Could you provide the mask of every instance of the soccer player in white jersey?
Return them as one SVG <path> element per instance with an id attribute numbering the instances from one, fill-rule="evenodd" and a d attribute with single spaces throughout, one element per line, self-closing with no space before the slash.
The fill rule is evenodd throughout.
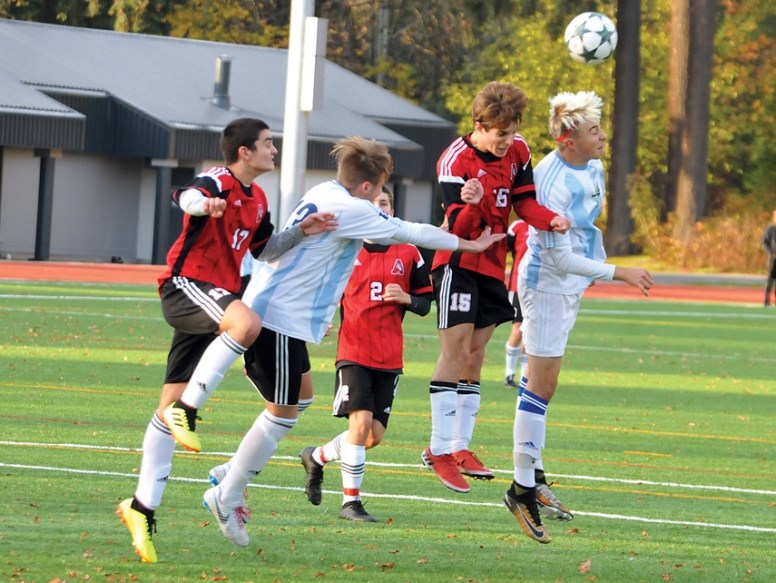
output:
<path id="1" fill-rule="evenodd" d="M 529 228 L 528 249 L 520 264 L 518 291 L 523 312 L 523 339 L 528 358 L 528 385 L 517 401 L 513 432 L 514 480 L 504 498 L 504 503 L 515 517 L 526 535 L 541 543 L 549 543 L 551 539 L 542 523 L 541 516 L 569 520 L 573 516 L 553 495 L 546 483 L 540 454 L 545 442 L 547 407 L 555 392 L 568 336 L 575 322 L 583 293 L 594 280 L 621 280 L 640 289 L 645 296 L 654 283 L 647 269 L 621 267 L 606 263 L 601 231 L 594 224 L 601 211 L 604 199 L 604 173 L 600 159 L 604 154 L 607 136 L 600 125 L 602 100 L 593 92 L 562 92 L 550 99 L 549 131 L 559 145 L 533 170 L 538 202 L 571 220 L 571 229 L 565 234 Z"/>
<path id="2" fill-rule="evenodd" d="M 394 162 L 384 145 L 357 137 L 351 137 L 337 143 L 332 152 L 337 165 L 337 179 L 318 185 L 306 193 L 283 228 L 291 228 L 310 214 L 325 210 L 335 214 L 338 230 L 306 238 L 295 248 L 269 263 L 257 263 L 243 299 L 263 320 L 262 332 L 244 356 L 247 376 L 264 398 L 266 407 L 246 434 L 232 459 L 226 476 L 204 494 L 205 503 L 214 515 L 224 535 L 238 546 L 248 546 L 249 539 L 239 508 L 246 485 L 261 472 L 275 451 L 279 442 L 294 426 L 297 419 L 300 384 L 308 358 L 306 342 L 319 343 L 327 331 L 364 240 L 410 243 L 427 248 L 479 253 L 506 235 L 491 233 L 489 228 L 475 241 L 465 240 L 431 225 L 406 222 L 386 214 L 372 204 L 392 171 Z"/>

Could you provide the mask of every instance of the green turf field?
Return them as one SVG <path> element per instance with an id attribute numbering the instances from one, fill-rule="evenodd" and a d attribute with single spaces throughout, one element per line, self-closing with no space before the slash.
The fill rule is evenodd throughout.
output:
<path id="1" fill-rule="evenodd" d="M 363 492 L 366 508 L 381 521 L 360 526 L 337 518 L 341 500 L 339 466 L 327 466 L 322 506 L 310 506 L 302 490 L 304 474 L 296 454 L 306 445 L 319 445 L 346 428 L 344 421 L 330 417 L 335 336 L 311 348 L 317 397 L 251 489 L 250 547 L 241 550 L 225 540 L 200 503 L 209 467 L 226 460 L 263 406 L 236 366 L 201 413 L 202 454 L 178 453 L 158 521 L 158 565 L 142 565 L 132 551 L 129 533 L 113 513 L 118 502 L 134 493 L 143 433 L 157 403 L 171 330 L 161 318 L 158 300 L 152 287 L 0 282 L 0 489 L 0 576 L 12 582 L 87 581 L 200 581 L 595 582 L 771 582 L 776 580 L 776 312 L 752 306 L 585 300 L 569 346 L 559 388 L 549 410 L 545 466 L 559 498 L 577 513 L 572 523 L 548 522 L 553 543 L 542 546 L 524 536 L 500 500 L 511 479 L 514 391 L 503 386 L 503 347 L 508 327 L 497 328 L 482 379 L 482 407 L 472 447 L 498 476 L 491 482 L 474 482 L 470 494 L 454 494 L 420 464 L 420 452 L 428 441 L 430 426 L 427 385 L 438 347 L 433 317 L 406 317 L 407 364 L 384 444 L 368 453 Z"/>

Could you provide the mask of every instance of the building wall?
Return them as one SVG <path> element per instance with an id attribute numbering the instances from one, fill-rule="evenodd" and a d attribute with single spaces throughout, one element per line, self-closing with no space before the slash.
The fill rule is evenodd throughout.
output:
<path id="1" fill-rule="evenodd" d="M 138 218 L 136 236 L 136 242 L 134 255 L 138 263 L 150 264 L 153 256 L 153 244 L 156 191 L 156 169 L 145 167 L 141 172 L 139 183 L 140 192 L 137 201 L 137 214 Z"/>
<path id="2" fill-rule="evenodd" d="M 6 148 L 2 150 L 2 168 L 0 186 L 0 257 L 4 258 L 23 259 L 33 257 L 35 244 L 40 160 L 34 156 L 32 150 Z"/>
<path id="3" fill-rule="evenodd" d="M 433 189 L 431 184 L 426 182 L 413 182 L 401 184 L 404 193 L 403 200 L 403 207 L 400 218 L 410 221 L 417 222 L 432 222 Z"/>
<path id="4" fill-rule="evenodd" d="M 50 255 L 51 259 L 83 261 L 110 261 L 111 257 L 120 256 L 133 263 L 137 258 L 138 196 L 142 163 L 139 159 L 100 158 L 81 154 L 67 153 L 55 160 Z M 2 191 L 0 195 L 0 255 L 20 259 L 33 258 L 35 250 L 40 162 L 31 150 L 17 150 L 5 148 L 3 156 Z"/>
<path id="5" fill-rule="evenodd" d="M 108 260 L 112 257 L 121 257 L 129 263 L 137 262 L 138 204 L 143 166 L 143 159 L 99 157 L 81 154 L 67 154 L 57 161 L 54 176 L 54 200 L 51 247 L 52 256 L 72 257 L 81 260 Z"/>

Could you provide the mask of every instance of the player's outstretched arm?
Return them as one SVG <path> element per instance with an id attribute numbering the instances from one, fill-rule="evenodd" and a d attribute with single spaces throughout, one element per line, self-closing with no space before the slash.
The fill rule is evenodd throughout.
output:
<path id="1" fill-rule="evenodd" d="M 629 268 L 617 266 L 615 268 L 613 279 L 623 281 L 637 288 L 646 296 L 654 284 L 653 278 L 651 274 L 648 270 L 641 268 Z"/>
<path id="2" fill-rule="evenodd" d="M 506 237 L 506 233 L 491 234 L 491 227 L 486 227 L 478 238 L 473 241 L 459 238 L 458 251 L 472 253 L 480 253 L 490 247 L 494 243 Z"/>
<path id="3" fill-rule="evenodd" d="M 321 233 L 327 231 L 337 230 L 338 224 L 335 213 L 331 212 L 316 212 L 308 215 L 301 221 L 300 226 L 304 236 L 309 236 Z"/>

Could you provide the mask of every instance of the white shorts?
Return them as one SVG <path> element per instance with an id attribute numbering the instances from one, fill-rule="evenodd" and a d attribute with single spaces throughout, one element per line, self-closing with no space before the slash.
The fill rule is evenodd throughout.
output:
<path id="1" fill-rule="evenodd" d="M 528 355 L 543 357 L 560 357 L 564 355 L 569 335 L 575 323 L 583 293 L 567 294 L 549 293 L 526 287 L 521 285 L 518 292 L 523 315 L 523 321 L 521 327 L 525 349 Z"/>

